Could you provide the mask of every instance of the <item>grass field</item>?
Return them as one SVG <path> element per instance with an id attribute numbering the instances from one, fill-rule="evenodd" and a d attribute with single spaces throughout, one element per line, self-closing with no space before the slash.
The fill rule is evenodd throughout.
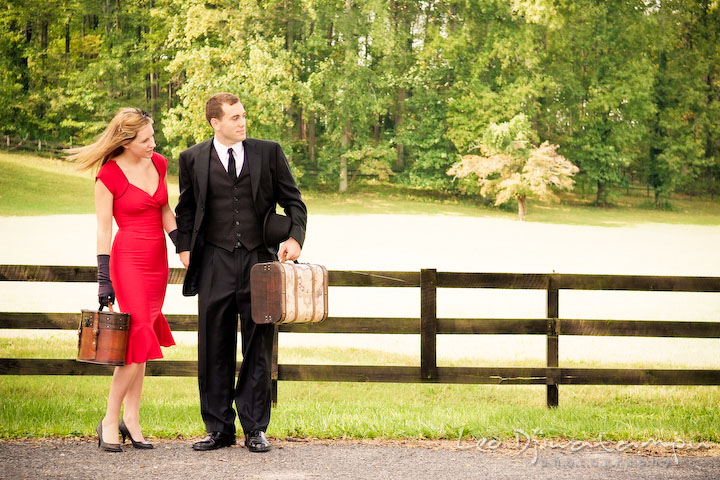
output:
<path id="1" fill-rule="evenodd" d="M 537 433 L 542 438 L 604 439 L 615 440 L 720 441 L 719 387 L 673 387 L 561 386 L 560 407 L 552 410 L 545 408 L 545 390 L 543 386 L 501 386 L 303 382 L 279 382 L 279 399 L 268 434 L 277 437 L 354 438 L 457 438 L 462 429 L 464 437 L 511 439 L 515 429 Z M 0 437 L 90 436 L 104 411 L 110 377 L 4 376 L 0 378 Z M 146 377 L 141 414 L 146 435 L 169 438 L 201 436 L 204 432 L 200 418 L 196 379 L 191 378 Z M 404 359 L 374 351 L 324 351 L 320 362 L 306 351 L 288 349 L 281 354 L 281 363 L 346 363 L 348 354 L 359 364 L 395 363 Z M 186 355 L 168 355 L 172 358 Z"/>
<path id="2" fill-rule="evenodd" d="M 0 216 L 78 214 L 94 212 L 92 178 L 91 172 L 80 172 L 70 163 L 25 154 L 0 152 Z M 720 225 L 720 201 L 685 198 L 677 195 L 672 199 L 673 211 L 666 211 L 642 207 L 651 198 L 635 190 L 632 195 L 626 195 L 617 200 L 614 207 L 599 208 L 590 205 L 591 198 L 580 198 L 577 194 L 565 195 L 562 203 L 546 204 L 530 201 L 527 220 L 531 222 L 557 223 L 573 225 L 627 225 L 652 222 L 675 224 Z M 512 219 L 517 216 L 514 212 L 481 205 L 472 199 L 449 196 L 398 186 L 387 185 L 379 187 L 359 187 L 350 194 L 303 192 L 311 214 L 334 215 L 382 214 L 448 215 L 477 216 Z M 172 175 L 169 179 L 170 206 L 176 205 L 178 193 L 177 180 Z"/>
<path id="3" fill-rule="evenodd" d="M 584 439 L 720 441 L 720 387 L 684 387 L 560 386 L 560 407 L 549 411 L 545 406 L 545 386 L 501 386 L 295 382 L 279 382 L 279 404 L 274 411 L 269 434 L 276 437 L 361 438 L 457 438 L 462 429 L 464 437 L 512 438 L 516 428 L 542 437 Z M 621 227 L 647 223 L 674 224 L 672 231 L 695 231 L 680 243 L 703 251 L 702 264 L 655 245 L 673 244 L 662 225 L 646 244 L 633 246 L 628 240 L 636 229 L 593 228 L 590 235 L 576 235 L 575 229 L 556 225 L 493 234 L 499 245 L 511 248 L 486 259 L 460 257 L 458 271 L 504 271 L 518 263 L 517 271 L 549 271 L 545 265 L 560 265 L 561 271 L 572 272 L 587 257 L 584 246 L 572 256 L 571 246 L 598 240 L 609 252 L 615 243 L 627 242 L 631 258 L 613 263 L 603 258 L 583 264 L 588 271 L 617 273 L 622 263 L 632 263 L 633 273 L 640 273 L 632 262 L 639 259 L 654 274 L 656 262 L 674 271 L 689 264 L 689 271 L 717 271 L 708 261 L 713 229 L 683 225 L 720 225 L 720 203 L 676 197 L 673 212 L 641 208 L 645 195 L 621 197 L 614 208 L 595 208 L 576 196 L 568 196 L 562 204 L 543 205 L 530 202 L 528 222 L 600 227 Z M 105 407 L 110 377 L 0 376 L 0 438 L 91 435 Z M 0 153 L 0 216 L 79 214 L 93 213 L 91 175 L 75 171 L 66 163 L 25 155 Z M 455 217 L 490 217 L 489 224 L 501 229 L 495 219 L 514 220 L 515 213 L 481 206 L 463 200 L 388 186 L 381 189 L 362 188 L 348 195 L 305 192 L 311 215 L 344 216 L 325 223 L 326 234 L 352 229 L 347 219 L 360 214 L 404 214 Z M 145 434 L 158 437 L 202 436 L 196 379 L 148 377 L 141 412 Z M 77 254 L 70 247 L 79 242 L 77 226 L 67 232 L 53 226 L 53 246 L 29 244 L 39 236 L 34 227 L 29 237 L 5 235 L 2 244 L 7 262 L 52 263 L 70 258 L 71 264 L 86 264 L 74 258 L 94 260 L 93 228 Z M 281 348 L 280 363 L 418 365 L 418 356 L 359 348 L 322 347 Z M 19 335 L 0 331 L 0 358 L 74 358 L 77 345 L 74 332 L 44 331 L 35 335 Z M 563 315 L 591 316 L 608 307 L 607 318 L 645 318 L 645 298 L 631 309 L 622 295 L 601 295 L 590 304 L 585 297 L 563 296 Z M 343 258 L 366 247 L 389 250 L 387 261 L 399 255 L 418 258 L 430 249 L 422 244 L 411 250 L 400 239 L 340 238 L 326 243 L 343 246 L 336 255 Z M 334 315 L 374 315 L 362 309 L 373 304 L 401 303 L 397 291 L 378 303 L 353 293 L 332 298 L 354 309 L 347 312 L 333 311 Z M 439 359 L 439 365 L 526 366 L 528 360 L 498 360 L 492 357 Z M 55 287 L 51 311 L 75 311 L 78 303 L 74 284 Z M 684 301 L 652 297 L 660 319 L 680 318 L 688 313 Z M 544 236 L 554 232 L 556 248 L 543 247 L 524 255 L 513 239 L 529 235 Z M 473 301 L 488 316 L 506 314 L 508 309 L 497 292 L 476 296 Z M 686 297 L 700 304 L 690 320 L 719 321 L 711 300 L 699 295 Z M 195 359 L 194 343 L 182 342 L 166 351 L 166 359 Z M 21 306 L 35 311 L 11 285 L 3 285 L 3 310 L 12 310 L 17 295 Z M 328 245 L 315 240 L 308 247 L 309 257 L 331 261 Z M 465 313 L 455 298 L 439 296 L 439 304 L 454 307 L 445 316 L 461 316 Z M 565 362 L 561 366 L 614 367 L 611 362 Z M 417 230 L 405 224 L 386 230 L 397 237 Z M 682 364 L 659 361 L 643 367 L 683 368 Z M 358 254 L 348 260 L 352 268 L 367 268 Z M 177 185 L 170 178 L 171 205 L 177 200 Z M 33 285 L 24 285 L 38 300 L 45 294 Z M 438 266 L 432 257 L 426 257 L 422 267 Z M 315 222 L 310 236 L 317 236 L 321 221 Z M 389 316 L 417 315 L 411 312 L 389 312 Z M 550 258 L 569 258 L 568 267 Z M 462 224 L 462 228 L 473 227 L 482 232 L 483 225 Z M 416 309 L 417 298 L 407 300 Z M 403 264 L 388 269 L 409 269 Z M 639 366 L 622 362 L 625 368 Z M 446 258 L 455 252 L 441 252 Z"/>
<path id="4" fill-rule="evenodd" d="M 463 431 L 464 438 L 513 438 L 515 429 L 535 433 L 542 438 L 602 439 L 644 441 L 650 439 L 719 442 L 720 438 L 720 387 L 586 386 L 560 386 L 560 408 L 550 410 L 545 407 L 545 386 L 513 386 L 345 383 L 318 382 L 279 382 L 279 404 L 274 410 L 269 434 L 276 437 L 352 438 L 413 438 L 454 439 Z M 26 376 L 1 376 L 0 381 L 0 438 L 91 435 L 98 420 L 102 418 L 110 377 Z M 146 434 L 167 438 L 201 436 L 204 432 L 200 418 L 196 379 L 191 378 L 146 377 L 141 414 Z M 280 351 L 280 363 L 390 365 L 417 365 L 417 357 L 379 352 L 374 350 L 327 348 L 321 349 L 287 348 Z M 26 337 L 0 338 L 2 356 L 32 358 L 74 358 L 76 346 L 75 336 L 71 331 L 45 335 L 42 342 Z M 181 341 L 178 346 L 165 349 L 166 359 L 195 359 L 195 346 Z M 459 360 L 446 365 L 463 365 Z"/>
<path id="5" fill-rule="evenodd" d="M 457 438 L 462 429 L 466 437 L 511 439 L 516 428 L 527 432 L 539 431 L 544 438 L 596 439 L 645 441 L 650 439 L 718 442 L 720 387 L 601 387 L 577 386 L 561 388 L 561 407 L 550 410 L 545 407 L 543 386 L 499 386 L 301 382 L 279 382 L 279 403 L 274 410 L 268 434 L 277 437 L 354 438 Z M 110 377 L 39 377 L 0 377 L 3 394 L 0 404 L 0 437 L 90 436 L 104 412 Z M 141 412 L 142 424 L 146 435 L 168 438 L 203 436 L 204 427 L 200 418 L 197 385 L 195 378 L 146 377 Z"/>

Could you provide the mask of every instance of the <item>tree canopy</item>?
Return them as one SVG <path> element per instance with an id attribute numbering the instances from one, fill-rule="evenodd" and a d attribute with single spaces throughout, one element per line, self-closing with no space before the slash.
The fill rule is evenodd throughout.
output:
<path id="1" fill-rule="evenodd" d="M 634 183 L 653 189 L 657 203 L 672 191 L 714 195 L 720 191 L 720 9 L 718 0 L 508 0 L 99 0 L 0 0 L 0 123 L 3 135 L 75 145 L 90 141 L 120 106 L 137 106 L 152 112 L 157 124 L 159 149 L 173 160 L 181 150 L 211 135 L 204 117 L 204 100 L 215 91 L 231 91 L 240 96 L 247 110 L 249 135 L 280 141 L 301 184 L 339 188 L 360 178 L 380 178 L 420 187 L 458 191 L 463 182 L 445 173 L 462 158 L 467 157 L 491 125 L 502 125 L 523 114 L 534 133 L 531 143 L 580 167 L 574 179 L 600 203 L 607 202 L 614 188 Z"/>
<path id="2" fill-rule="evenodd" d="M 475 148 L 480 150 L 483 155 L 466 155 L 449 170 L 448 174 L 460 178 L 473 177 L 480 187 L 481 194 L 494 199 L 497 206 L 514 199 L 517 203 L 520 220 L 524 220 L 527 212 L 527 198 L 535 198 L 546 201 L 558 200 L 556 192 L 560 190 L 570 190 L 574 183 L 572 177 L 579 169 L 557 152 L 558 146 L 544 142 L 539 146 L 532 144 L 532 140 L 537 137 L 525 115 L 521 114 L 502 124 L 491 124 L 486 130 L 480 144 Z"/>

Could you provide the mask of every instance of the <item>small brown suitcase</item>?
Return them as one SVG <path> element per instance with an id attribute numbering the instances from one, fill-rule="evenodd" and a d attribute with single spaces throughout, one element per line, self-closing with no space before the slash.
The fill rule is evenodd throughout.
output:
<path id="1" fill-rule="evenodd" d="M 253 321 L 259 324 L 319 323 L 328 317 L 328 273 L 326 268 L 320 265 L 284 262 L 258 263 L 252 267 L 250 276 L 251 296 L 251 310 Z"/>
<path id="2" fill-rule="evenodd" d="M 130 323 L 130 315 L 126 313 L 114 312 L 110 305 L 110 311 L 106 312 L 94 310 L 81 310 L 81 319 L 78 334 L 78 361 L 90 363 L 120 366 L 125 365 L 125 360 Z"/>

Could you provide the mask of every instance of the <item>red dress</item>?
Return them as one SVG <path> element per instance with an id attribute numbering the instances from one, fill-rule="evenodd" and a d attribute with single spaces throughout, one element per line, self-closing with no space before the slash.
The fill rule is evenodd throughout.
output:
<path id="1" fill-rule="evenodd" d="M 167 159 L 153 152 L 152 161 L 159 174 L 159 182 L 153 196 L 129 182 L 116 162 L 111 160 L 101 167 L 97 176 L 113 195 L 113 213 L 118 229 L 114 239 L 110 260 L 110 276 L 115 292 L 119 310 L 131 315 L 130 329 L 125 364 L 144 362 L 148 360 L 163 358 L 160 346 L 168 347 L 175 343 L 167 322 L 161 311 L 168 281 L 168 265 L 165 235 L 162 224 L 162 207 L 168 203 L 168 194 L 165 182 Z"/>

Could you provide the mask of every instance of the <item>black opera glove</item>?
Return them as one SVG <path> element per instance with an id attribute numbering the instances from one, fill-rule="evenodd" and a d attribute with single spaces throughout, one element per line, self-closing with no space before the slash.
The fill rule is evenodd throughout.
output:
<path id="1" fill-rule="evenodd" d="M 110 278 L 109 267 L 110 255 L 103 254 L 101 255 L 97 255 L 97 261 L 98 267 L 97 271 L 98 289 L 98 299 L 101 307 L 107 307 L 109 303 L 115 303 L 115 292 Z"/>
<path id="2" fill-rule="evenodd" d="M 168 235 L 170 238 L 174 246 L 177 248 L 177 240 L 178 234 L 178 230 L 177 228 L 172 231 L 168 233 Z"/>

